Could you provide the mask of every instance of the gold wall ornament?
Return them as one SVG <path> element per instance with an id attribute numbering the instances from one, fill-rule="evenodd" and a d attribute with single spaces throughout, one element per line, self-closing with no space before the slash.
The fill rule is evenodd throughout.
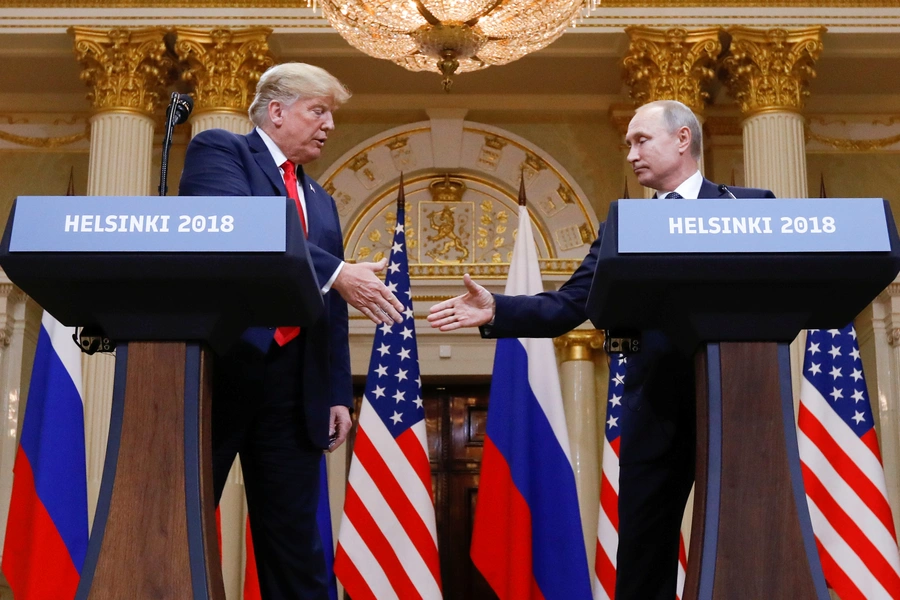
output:
<path id="1" fill-rule="evenodd" d="M 102 30 L 79 27 L 73 27 L 68 30 L 74 36 L 74 46 L 76 58 L 83 67 L 80 77 L 91 89 L 87 96 L 96 111 L 128 109 L 151 115 L 165 102 L 166 87 L 171 81 L 170 73 L 174 67 L 174 62 L 167 53 L 164 40 L 167 30 L 160 27 L 136 29 L 117 28 L 110 30 Z"/>
<path id="2" fill-rule="evenodd" d="M 275 63 L 269 49 L 268 38 L 273 29 L 266 27 L 257 27 L 238 29 L 218 28 L 212 29 L 180 28 L 174 29 L 177 37 L 174 48 L 179 60 L 185 63 L 180 78 L 193 84 L 194 113 L 212 110 L 227 110 L 246 114 L 255 92 L 256 85 L 262 73 Z"/>
<path id="3" fill-rule="evenodd" d="M 857 152 L 864 152 L 883 149 L 898 143 L 900 143 L 900 134 L 883 138 L 873 139 L 850 139 L 824 136 L 816 134 L 806 127 L 806 136 L 807 140 L 813 140 L 824 144 L 836 149 L 841 150 Z"/>
<path id="4" fill-rule="evenodd" d="M 809 81 L 816 76 L 814 66 L 823 49 L 822 36 L 825 31 L 824 27 L 795 30 L 776 29 L 762 30 L 743 27 L 733 27 L 726 31 L 731 37 L 730 49 L 722 64 L 726 74 L 725 82 L 732 96 L 738 101 L 745 116 L 772 110 L 800 111 L 809 92 Z"/>
<path id="5" fill-rule="evenodd" d="M 591 361 L 593 358 L 593 350 L 597 350 L 603 348 L 604 334 L 596 329 L 584 330 L 578 329 L 570 332 L 554 339 L 554 345 L 559 348 L 562 354 L 561 358 L 562 362 L 573 361 Z"/>
<path id="6" fill-rule="evenodd" d="M 0 140 L 28 147 L 50 149 L 68 145 L 89 138 L 89 132 L 86 131 L 82 133 L 67 136 L 49 137 L 33 137 L 21 136 L 10 133 L 4 131 L 0 131 Z"/>
<path id="7" fill-rule="evenodd" d="M 460 202 L 466 189 L 466 185 L 464 181 L 455 178 L 451 178 L 449 174 L 445 174 L 444 179 L 437 179 L 428 185 L 434 202 Z"/>
<path id="8" fill-rule="evenodd" d="M 719 39 L 719 29 L 688 30 L 677 28 L 664 30 L 641 27 L 629 27 L 625 30 L 630 40 L 629 48 L 623 61 L 626 81 L 630 89 L 630 94 L 636 105 L 641 105 L 658 100 L 679 100 L 698 113 L 702 112 L 709 99 L 709 94 L 704 89 L 704 85 L 715 77 L 715 63 L 723 47 Z"/>
<path id="9" fill-rule="evenodd" d="M 586 15 L 600 3 L 596 0 L 519 0 L 512 2 L 501 0 L 321 0 L 322 13 L 339 34 L 353 46 L 372 57 L 390 60 L 412 71 L 433 71 L 444 75 L 443 84 L 446 91 L 450 89 L 452 75 L 507 63 L 549 45 L 580 17 Z"/>

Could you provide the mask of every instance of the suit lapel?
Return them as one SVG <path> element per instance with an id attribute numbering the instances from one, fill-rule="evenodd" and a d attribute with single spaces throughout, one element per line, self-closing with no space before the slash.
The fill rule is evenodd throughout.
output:
<path id="1" fill-rule="evenodd" d="M 268 178 L 279 195 L 283 196 L 287 196 L 286 188 L 278 166 L 274 162 L 272 156 L 264 142 L 255 129 L 246 136 L 250 148 L 258 166 Z"/>
<path id="2" fill-rule="evenodd" d="M 704 178 L 697 198 L 708 199 L 714 199 L 726 197 L 726 194 L 721 193 L 718 189 L 718 186 L 713 182 L 705 178 Z"/>
<path id="3" fill-rule="evenodd" d="M 323 204 L 314 187 L 309 182 L 302 165 L 298 167 L 297 179 L 303 193 L 306 207 L 306 212 L 308 232 L 308 240 L 314 243 L 320 240 L 322 231 L 321 231 L 324 221 L 321 212 Z"/>

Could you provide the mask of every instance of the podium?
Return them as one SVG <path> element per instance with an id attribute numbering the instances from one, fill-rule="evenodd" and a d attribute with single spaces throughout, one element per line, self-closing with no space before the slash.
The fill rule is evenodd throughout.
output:
<path id="1" fill-rule="evenodd" d="M 806 502 L 797 445 L 792 396 L 789 344 L 802 329 L 829 329 L 846 327 L 900 272 L 900 242 L 888 204 L 880 199 L 621 201 L 611 204 L 587 308 L 592 323 L 603 330 L 662 330 L 682 353 L 695 356 L 697 429 L 695 497 L 684 599 L 787 598 L 828 600 L 828 596 Z M 711 234 L 712 217 L 718 226 L 732 218 L 769 218 L 768 234 L 758 226 L 759 240 L 748 240 L 746 230 L 727 240 L 722 228 Z M 805 215 L 805 239 L 777 236 L 777 228 L 788 218 L 770 211 Z M 815 240 L 809 226 L 814 216 L 818 227 L 826 217 L 831 227 Z"/>
<path id="2" fill-rule="evenodd" d="M 309 325 L 321 313 L 323 303 L 294 203 L 286 198 L 21 197 L 15 202 L 0 247 L 0 263 L 12 281 L 64 325 L 98 327 L 117 344 L 113 399 L 108 442 L 99 499 L 76 599 L 83 600 L 138 598 L 225 600 L 216 531 L 211 452 L 211 348 L 225 350 L 249 326 Z"/>

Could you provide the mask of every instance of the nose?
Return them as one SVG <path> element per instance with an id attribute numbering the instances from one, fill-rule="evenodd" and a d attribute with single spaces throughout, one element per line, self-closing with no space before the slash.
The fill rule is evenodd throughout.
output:
<path id="1" fill-rule="evenodd" d="M 633 165 L 638 159 L 639 161 L 639 156 L 636 145 L 629 146 L 629 151 L 627 157 L 627 161 Z"/>
<path id="2" fill-rule="evenodd" d="M 332 113 L 329 111 L 326 115 L 326 117 L 322 125 L 321 129 L 325 131 L 330 131 L 335 128 Z"/>

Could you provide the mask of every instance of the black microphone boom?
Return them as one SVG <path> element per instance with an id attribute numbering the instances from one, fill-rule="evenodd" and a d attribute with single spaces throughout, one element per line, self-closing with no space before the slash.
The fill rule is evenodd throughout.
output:
<path id="1" fill-rule="evenodd" d="M 718 190 L 720 194 L 725 194 L 732 199 L 737 199 L 725 184 L 721 184 L 718 186 Z"/>
<path id="2" fill-rule="evenodd" d="M 189 95 L 173 92 L 171 96 L 171 100 L 166 112 L 166 121 L 162 149 L 162 155 L 160 175 L 160 182 L 158 190 L 161 197 L 167 195 L 167 164 L 174 126 L 186 122 L 193 108 L 193 100 Z"/>

